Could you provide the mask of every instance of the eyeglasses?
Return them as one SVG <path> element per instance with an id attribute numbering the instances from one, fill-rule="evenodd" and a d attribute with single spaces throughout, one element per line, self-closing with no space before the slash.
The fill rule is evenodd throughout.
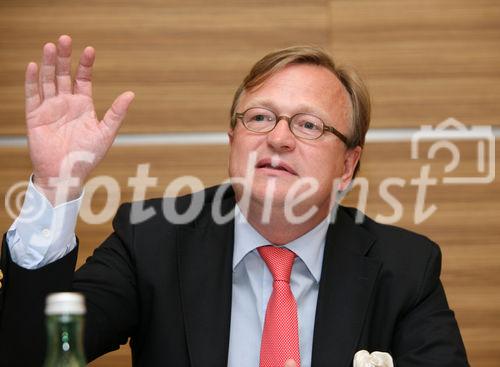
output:
<path id="1" fill-rule="evenodd" d="M 290 117 L 286 116 L 278 116 L 272 111 L 266 108 L 258 107 L 252 107 L 241 113 L 235 113 L 235 118 L 240 119 L 245 127 L 252 132 L 261 133 L 267 133 L 271 131 L 276 127 L 277 123 L 283 119 L 287 121 L 290 130 L 296 137 L 311 140 L 317 139 L 323 135 L 325 131 L 329 131 L 338 137 L 345 144 L 350 147 L 351 143 L 347 137 L 333 127 L 327 125 L 318 117 L 314 115 L 306 113 L 299 113 Z"/>

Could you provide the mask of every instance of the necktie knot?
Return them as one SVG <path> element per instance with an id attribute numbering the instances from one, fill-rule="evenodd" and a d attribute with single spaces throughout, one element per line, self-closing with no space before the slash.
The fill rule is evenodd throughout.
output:
<path id="1" fill-rule="evenodd" d="M 266 264 L 271 273 L 273 277 L 274 281 L 284 281 L 288 283 L 290 282 L 290 277 L 293 264 L 296 254 L 284 247 L 267 246 L 263 246 L 258 248 L 258 252 Z"/>

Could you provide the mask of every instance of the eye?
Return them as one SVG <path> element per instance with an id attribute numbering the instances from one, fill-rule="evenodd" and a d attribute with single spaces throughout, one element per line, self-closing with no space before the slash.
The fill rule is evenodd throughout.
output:
<path id="1" fill-rule="evenodd" d="M 258 122 L 265 121 L 269 120 L 270 118 L 270 117 L 263 114 L 259 114 L 254 116 L 253 116 L 251 120 Z"/>
<path id="2" fill-rule="evenodd" d="M 275 118 L 273 113 L 269 111 L 262 109 L 252 109 L 247 111 L 245 115 L 246 121 L 252 123 L 273 122 Z"/>
<path id="3" fill-rule="evenodd" d="M 313 118 L 314 117 L 308 116 L 301 116 L 295 123 L 295 124 L 299 129 L 304 130 L 314 131 L 321 130 L 322 125 L 320 121 Z"/>
<path id="4" fill-rule="evenodd" d="M 276 120 L 276 116 L 272 112 L 267 110 L 263 108 L 252 108 L 245 112 L 244 118 L 246 123 L 249 124 L 257 124 L 270 123 L 274 123 L 274 120 Z"/>
<path id="5" fill-rule="evenodd" d="M 298 114 L 293 117 L 291 127 L 293 132 L 296 136 L 308 139 L 314 139 L 322 135 L 323 131 L 323 122 L 317 117 L 313 115 L 307 114 Z"/>
<path id="6" fill-rule="evenodd" d="M 305 129 L 312 130 L 317 129 L 318 127 L 317 125 L 310 121 L 305 121 L 307 122 L 304 122 L 303 126 Z"/>
<path id="7" fill-rule="evenodd" d="M 255 132 L 266 132 L 272 130 L 275 124 L 276 117 L 274 113 L 264 108 L 255 107 L 248 110 L 244 113 L 243 120 L 244 123 L 247 128 L 248 129 Z"/>

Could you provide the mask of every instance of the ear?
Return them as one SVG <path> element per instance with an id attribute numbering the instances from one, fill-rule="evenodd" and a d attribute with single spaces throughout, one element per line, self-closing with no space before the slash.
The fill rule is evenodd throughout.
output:
<path id="1" fill-rule="evenodd" d="M 344 158 L 344 162 L 343 173 L 341 177 L 341 181 L 339 186 L 339 190 L 343 191 L 348 187 L 351 181 L 356 167 L 361 157 L 362 149 L 359 145 L 357 147 L 346 150 Z"/>
<path id="2" fill-rule="evenodd" d="M 234 130 L 232 127 L 230 130 L 229 129 L 227 133 L 229 140 L 229 144 L 232 145 L 234 137 Z"/>

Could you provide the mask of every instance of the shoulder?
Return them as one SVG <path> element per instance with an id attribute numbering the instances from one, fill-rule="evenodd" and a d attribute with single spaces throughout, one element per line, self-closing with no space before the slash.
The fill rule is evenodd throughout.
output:
<path id="1" fill-rule="evenodd" d="M 224 214 L 233 208 L 235 203 L 233 190 L 229 184 L 213 186 L 200 191 L 176 197 L 170 197 L 156 198 L 139 201 L 125 203 L 120 206 L 113 221 L 113 226 L 115 230 L 124 227 L 129 229 L 148 228 L 174 228 L 180 226 L 195 226 L 206 220 L 215 211 Z"/>
<path id="2" fill-rule="evenodd" d="M 364 232 L 364 238 L 371 238 L 371 244 L 367 249 L 364 255 L 380 264 L 378 290 L 380 299 L 391 299 L 393 303 L 399 304 L 401 310 L 405 312 L 413 307 L 440 285 L 441 259 L 441 252 L 439 246 L 433 241 L 425 236 L 403 228 L 379 223 L 366 216 L 361 223 L 355 224 L 356 213 L 360 213 L 356 209 L 341 207 L 343 217 L 351 221 L 352 225 L 357 226 L 356 231 Z"/>
<path id="3" fill-rule="evenodd" d="M 441 263 L 441 252 L 439 246 L 432 240 L 426 236 L 400 227 L 379 223 L 365 215 L 361 223 L 355 225 L 360 227 L 359 230 L 368 232 L 373 239 L 373 243 L 366 255 L 366 256 L 380 260 L 383 265 L 383 270 L 390 273 L 408 277 L 414 276 L 419 278 L 430 271 L 439 274 Z M 360 212 L 353 208 L 341 207 L 345 214 L 355 223 L 356 216 Z"/>
<path id="4" fill-rule="evenodd" d="M 404 250 L 411 253 L 418 252 L 425 252 L 432 251 L 432 249 L 439 249 L 438 245 L 426 236 L 401 227 L 379 223 L 368 216 L 351 207 L 341 207 L 341 209 L 350 219 L 354 223 L 364 230 L 371 234 L 376 240 L 375 244 L 387 251 L 397 251 L 398 253 Z M 357 217 L 363 219 L 357 223 Z"/>

